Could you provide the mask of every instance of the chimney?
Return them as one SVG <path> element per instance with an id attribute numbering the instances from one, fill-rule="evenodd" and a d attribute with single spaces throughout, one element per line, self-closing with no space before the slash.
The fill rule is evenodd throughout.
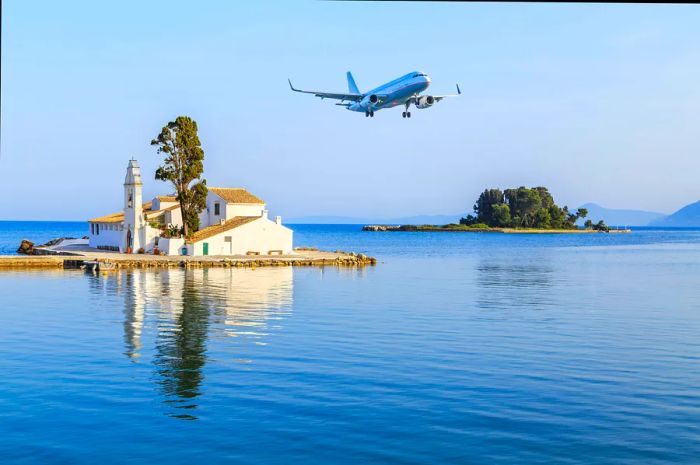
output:
<path id="1" fill-rule="evenodd" d="M 283 224 L 282 223 L 282 217 L 278 215 L 278 216 L 275 217 L 275 223 L 279 225 Z"/>

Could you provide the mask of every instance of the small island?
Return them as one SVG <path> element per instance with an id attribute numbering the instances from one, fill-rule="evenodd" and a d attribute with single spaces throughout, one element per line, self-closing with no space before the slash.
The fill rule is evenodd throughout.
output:
<path id="1" fill-rule="evenodd" d="M 630 229 L 612 229 L 602 220 L 594 224 L 590 219 L 585 221 L 583 229 L 576 225 L 589 214 L 585 208 L 580 208 L 572 213 L 567 206 L 559 207 L 546 187 L 538 187 L 530 188 L 523 186 L 517 188 L 501 190 L 497 188 L 483 190 L 473 207 L 473 214 L 469 214 L 459 220 L 459 223 L 452 223 L 444 225 L 368 225 L 363 227 L 363 231 L 443 232 L 488 232 L 511 233 L 591 233 L 630 232 Z"/>

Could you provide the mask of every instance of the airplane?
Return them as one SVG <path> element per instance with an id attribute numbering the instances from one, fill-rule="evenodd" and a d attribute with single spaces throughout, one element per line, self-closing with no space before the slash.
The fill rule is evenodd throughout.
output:
<path id="1" fill-rule="evenodd" d="M 439 95 L 418 95 L 427 89 L 431 83 L 430 77 L 426 74 L 419 71 L 414 71 L 380 86 L 365 93 L 360 92 L 351 73 L 347 71 L 348 93 L 337 93 L 302 90 L 294 87 L 290 79 L 288 79 L 291 91 L 312 94 L 323 99 L 327 98 L 341 100 L 336 105 L 342 106 L 351 111 L 364 112 L 366 117 L 374 117 L 374 112 L 383 109 L 404 105 L 405 109 L 402 114 L 402 118 L 411 118 L 409 108 L 412 103 L 418 110 L 427 108 L 447 97 L 455 97 L 461 95 L 461 90 L 457 84 L 457 94 Z"/>

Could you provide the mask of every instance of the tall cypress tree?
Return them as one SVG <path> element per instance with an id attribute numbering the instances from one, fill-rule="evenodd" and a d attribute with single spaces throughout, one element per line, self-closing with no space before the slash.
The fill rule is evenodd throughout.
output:
<path id="1" fill-rule="evenodd" d="M 151 145 L 158 147 L 157 153 L 165 153 L 164 164 L 157 169 L 155 179 L 171 182 L 175 188 L 177 199 L 180 204 L 183 222 L 183 233 L 186 238 L 199 229 L 199 213 L 205 208 L 207 192 L 206 180 L 202 179 L 204 153 L 197 133 L 198 129 L 197 124 L 194 120 L 186 116 L 180 116 L 165 125 L 157 137 L 151 141 Z"/>

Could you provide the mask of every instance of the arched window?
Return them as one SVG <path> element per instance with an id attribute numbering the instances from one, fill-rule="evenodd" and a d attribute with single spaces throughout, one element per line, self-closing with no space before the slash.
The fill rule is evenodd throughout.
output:
<path id="1" fill-rule="evenodd" d="M 131 190 L 129 191 L 127 207 L 130 208 L 132 208 L 133 200 L 133 193 Z"/>

